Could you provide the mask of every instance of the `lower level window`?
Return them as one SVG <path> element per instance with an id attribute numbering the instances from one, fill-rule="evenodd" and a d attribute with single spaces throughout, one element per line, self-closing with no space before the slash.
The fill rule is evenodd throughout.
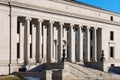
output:
<path id="1" fill-rule="evenodd" d="M 90 57 L 93 58 L 93 47 L 91 45 L 90 50 Z"/>
<path id="2" fill-rule="evenodd" d="M 110 57 L 114 57 L 114 47 L 110 47 Z"/>
<path id="3" fill-rule="evenodd" d="M 17 58 L 20 58 L 20 43 L 17 43 Z"/>
<path id="4" fill-rule="evenodd" d="M 32 44 L 30 44 L 30 58 L 32 58 Z"/>

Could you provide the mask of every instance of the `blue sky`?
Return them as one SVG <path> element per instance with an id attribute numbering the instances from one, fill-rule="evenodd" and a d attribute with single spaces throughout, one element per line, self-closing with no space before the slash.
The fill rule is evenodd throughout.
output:
<path id="1" fill-rule="evenodd" d="M 83 2 L 91 5 L 96 6 L 100 8 L 114 12 L 119 13 L 120 15 L 120 0 L 75 0 L 78 1 Z"/>

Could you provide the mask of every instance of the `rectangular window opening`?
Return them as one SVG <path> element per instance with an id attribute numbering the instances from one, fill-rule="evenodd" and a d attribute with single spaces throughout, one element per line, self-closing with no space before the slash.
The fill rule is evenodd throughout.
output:
<path id="1" fill-rule="evenodd" d="M 111 67 L 114 67 L 115 65 L 116 64 L 111 64 Z"/>
<path id="2" fill-rule="evenodd" d="M 32 58 L 32 44 L 30 44 L 30 58 Z"/>
<path id="3" fill-rule="evenodd" d="M 111 21 L 113 21 L 113 16 L 110 17 Z"/>
<path id="4" fill-rule="evenodd" d="M 20 58 L 20 43 L 17 43 L 17 58 Z"/>
<path id="5" fill-rule="evenodd" d="M 43 54 L 44 56 L 43 51 L 43 43 L 42 46 L 42 58 L 44 57 Z"/>
<path id="6" fill-rule="evenodd" d="M 93 40 L 93 31 L 91 29 L 90 33 L 91 31 L 90 36 L 90 40 Z"/>
<path id="7" fill-rule="evenodd" d="M 30 36 L 32 33 L 32 22 L 30 22 Z"/>
<path id="8" fill-rule="evenodd" d="M 21 22 L 17 21 L 17 34 L 21 33 L 20 32 L 20 23 Z"/>
<path id="9" fill-rule="evenodd" d="M 90 50 L 90 57 L 93 58 L 93 49 L 91 45 Z"/>
<path id="10" fill-rule="evenodd" d="M 114 32 L 112 31 L 110 31 L 110 40 L 114 40 Z"/>
<path id="11" fill-rule="evenodd" d="M 43 29 L 44 26 L 41 27 L 43 28 L 39 28 L 43 30 L 41 30 L 42 32 L 42 37 L 43 35 L 43 31 L 44 27 Z M 39 31 L 40 31 L 40 30 L 39 29 Z"/>
<path id="12" fill-rule="evenodd" d="M 110 47 L 110 57 L 112 57 L 113 59 L 114 55 L 114 47 Z"/>

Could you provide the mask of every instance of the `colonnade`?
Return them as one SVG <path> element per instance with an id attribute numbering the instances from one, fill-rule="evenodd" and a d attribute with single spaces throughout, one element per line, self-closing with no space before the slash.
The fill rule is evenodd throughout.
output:
<path id="1" fill-rule="evenodd" d="M 18 43 L 20 43 L 20 58 L 17 59 L 22 60 L 26 63 L 32 63 L 37 62 L 35 63 L 46 62 L 61 62 L 63 57 L 63 52 L 65 55 L 65 57 L 66 61 L 77 62 L 86 61 L 88 62 L 93 61 L 97 61 L 97 32 L 98 28 L 94 27 L 86 26 L 84 26 L 79 23 L 80 24 L 67 23 L 56 21 L 47 20 L 43 19 L 36 19 L 32 18 L 18 17 L 18 19 L 17 19 L 19 23 L 16 25 L 20 27 L 19 39 L 20 39 Z M 92 49 L 91 47 L 92 45 Z M 92 38 L 94 39 L 91 39 Z"/>

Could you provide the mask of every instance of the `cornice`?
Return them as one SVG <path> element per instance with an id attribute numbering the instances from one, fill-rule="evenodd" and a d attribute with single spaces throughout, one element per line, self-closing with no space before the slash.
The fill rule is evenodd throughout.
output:
<path id="1" fill-rule="evenodd" d="M 91 10 L 99 12 L 101 12 L 111 15 L 116 16 L 120 16 L 120 14 L 106 10 L 104 10 L 104 9 L 93 6 L 89 5 L 90 4 L 80 3 L 82 2 L 78 3 L 74 1 L 71 1 L 67 0 L 69 1 L 61 0 L 49 0 L 51 1 L 60 3 L 69 5 L 82 8 L 85 9 Z"/>
<path id="2" fill-rule="evenodd" d="M 50 9 L 51 8 L 46 8 L 38 6 L 27 4 L 23 3 L 13 2 L 11 1 L 12 8 L 13 7 L 17 7 L 31 10 L 39 11 L 47 13 L 59 15 L 64 16 L 75 18 L 87 20 L 97 22 L 108 24 L 113 25 L 120 26 L 120 23 L 118 22 L 111 21 L 98 18 L 94 17 L 86 16 L 78 14 L 67 12 L 62 11 L 58 10 Z M 6 5 L 7 0 L 6 2 L 4 2 Z M 0 2 L 1 4 L 1 0 Z"/>

